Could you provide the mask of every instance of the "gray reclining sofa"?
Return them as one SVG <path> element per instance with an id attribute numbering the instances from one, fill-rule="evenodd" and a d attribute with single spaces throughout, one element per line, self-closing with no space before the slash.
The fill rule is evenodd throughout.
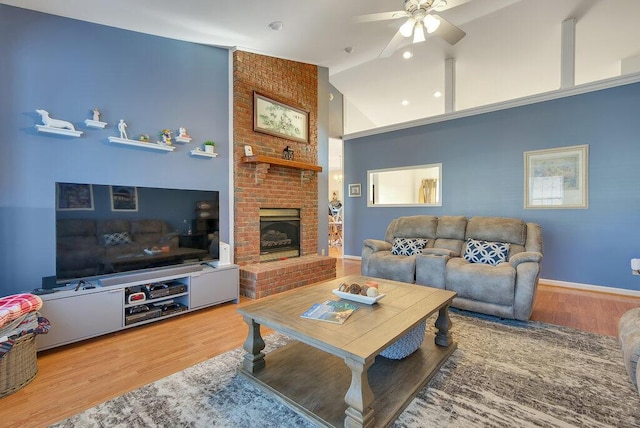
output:
<path id="1" fill-rule="evenodd" d="M 542 231 L 539 225 L 514 218 L 446 216 L 440 217 L 419 215 L 398 218 L 391 221 L 386 231 L 384 240 L 366 239 L 363 244 L 361 269 L 362 275 L 424 285 L 458 292 L 452 305 L 458 308 L 506 318 L 529 320 L 532 310 L 543 256 Z"/>

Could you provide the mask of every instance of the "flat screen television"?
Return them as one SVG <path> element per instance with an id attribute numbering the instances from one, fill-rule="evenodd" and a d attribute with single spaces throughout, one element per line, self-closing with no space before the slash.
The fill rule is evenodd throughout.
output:
<path id="1" fill-rule="evenodd" d="M 107 276 L 113 277 L 136 271 L 153 270 L 165 267 L 214 261 L 219 259 L 219 191 L 212 191 L 141 187 L 137 186 L 76 183 L 56 183 L 56 282 L 48 282 L 54 287 L 83 280 L 101 279 Z"/>

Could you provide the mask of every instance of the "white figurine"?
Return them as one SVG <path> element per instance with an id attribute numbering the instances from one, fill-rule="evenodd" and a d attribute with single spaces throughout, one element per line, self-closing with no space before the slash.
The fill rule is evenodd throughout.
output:
<path id="1" fill-rule="evenodd" d="M 100 120 L 100 113 L 97 107 L 93 109 L 93 120 L 97 122 Z"/>
<path id="2" fill-rule="evenodd" d="M 186 138 L 190 138 L 188 134 L 187 133 L 186 128 L 182 127 L 180 127 L 179 130 L 179 137 Z"/>
<path id="3" fill-rule="evenodd" d="M 126 131 L 126 128 L 127 126 L 123 119 L 120 119 L 119 123 L 118 124 L 118 129 L 120 133 L 120 138 L 124 139 L 128 139 Z"/>
<path id="4" fill-rule="evenodd" d="M 41 117 L 44 125 L 48 127 L 55 128 L 68 129 L 74 131 L 76 130 L 73 124 L 67 121 L 55 119 L 49 117 L 49 113 L 45 110 L 37 109 L 36 111 Z"/>

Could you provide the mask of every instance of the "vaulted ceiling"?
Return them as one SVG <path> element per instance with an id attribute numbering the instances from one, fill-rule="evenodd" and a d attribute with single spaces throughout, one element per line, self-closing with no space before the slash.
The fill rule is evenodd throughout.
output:
<path id="1" fill-rule="evenodd" d="M 448 0 L 448 9 L 440 13 L 443 17 L 466 32 L 466 36 L 453 47 L 437 36 L 429 36 L 425 42 L 403 46 L 388 58 L 378 57 L 405 19 L 355 24 L 353 16 L 403 9 L 404 0 L 236 0 L 107 0 L 9 0 L 2 3 L 110 26 L 192 42 L 239 49 L 328 67 L 331 82 L 345 97 L 347 109 L 346 133 L 422 118 L 444 113 L 444 97 L 434 98 L 435 91 L 444 92 L 445 59 L 452 58 L 455 63 L 455 108 L 460 110 L 554 90 L 560 87 L 561 23 L 570 18 L 576 18 L 575 84 L 586 83 L 620 75 L 623 67 L 632 72 L 640 72 L 640 32 L 637 21 L 640 16 L 640 0 Z M 272 30 L 268 24 L 282 21 L 282 30 Z M 401 54 L 408 48 L 414 56 L 406 61 Z"/>

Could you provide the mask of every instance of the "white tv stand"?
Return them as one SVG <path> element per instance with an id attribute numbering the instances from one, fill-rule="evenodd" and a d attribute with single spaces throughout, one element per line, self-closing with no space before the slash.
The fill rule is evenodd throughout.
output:
<path id="1" fill-rule="evenodd" d="M 57 289 L 55 293 L 40 295 L 44 303 L 40 313 L 50 321 L 52 327 L 47 335 L 36 335 L 37 351 L 44 350 L 132 327 L 169 318 L 187 312 L 230 301 L 239 302 L 239 266 L 232 264 L 215 267 L 198 265 L 164 268 L 146 272 L 125 274 L 90 281 L 79 287 L 75 284 Z M 179 293 L 128 303 L 126 296 L 132 291 L 138 291 L 146 285 L 168 284 L 184 285 Z M 149 319 L 138 319 L 132 315 L 138 305 L 145 305 L 159 315 Z M 172 305 L 178 308 L 164 311 Z"/>

